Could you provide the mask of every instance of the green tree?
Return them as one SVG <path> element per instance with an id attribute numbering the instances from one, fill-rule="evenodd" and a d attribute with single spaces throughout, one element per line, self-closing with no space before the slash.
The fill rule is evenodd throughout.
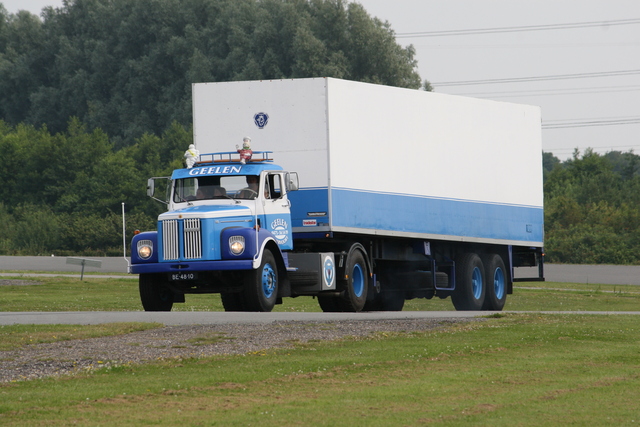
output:
<path id="1" fill-rule="evenodd" d="M 183 150 L 192 140 L 190 129 L 174 123 L 161 137 L 146 134 L 129 147 L 118 150 L 109 141 L 105 134 L 98 130 L 90 131 L 77 119 L 71 119 L 65 132 L 53 135 L 45 128 L 37 129 L 32 126 L 22 124 L 13 128 L 0 120 L 0 150 L 10 156 L 6 162 L 0 162 L 0 178 L 4 184 L 0 188 L 0 254 L 46 254 L 87 253 L 92 254 L 121 253 L 121 209 L 124 202 L 129 216 L 128 237 L 132 236 L 132 229 L 153 229 L 158 214 L 164 209 L 162 205 L 146 197 L 144 184 L 149 176 L 167 176 L 173 168 L 180 167 Z"/>
<path id="2" fill-rule="evenodd" d="M 416 70 L 415 52 L 412 46 L 404 48 L 397 44 L 390 25 L 370 17 L 361 5 L 343 0 L 136 0 L 69 0 L 59 9 L 45 8 L 42 20 L 26 11 L 14 16 L 0 12 L 0 117 L 12 125 L 24 122 L 40 127 L 44 125 L 55 134 L 65 131 L 70 117 L 76 117 L 91 130 L 100 129 L 110 136 L 117 149 L 129 145 L 146 133 L 160 135 L 175 122 L 187 127 L 191 121 L 191 84 L 197 82 L 327 76 L 419 89 L 422 84 Z"/>
<path id="3" fill-rule="evenodd" d="M 556 167 L 560 167 L 561 163 L 559 159 L 551 153 L 543 152 L 543 172 L 545 182 L 549 173 L 553 171 Z"/>
<path id="4" fill-rule="evenodd" d="M 544 186 L 545 206 L 545 248 L 548 261 L 572 263 L 602 263 L 621 264 L 640 263 L 640 179 L 637 170 L 640 158 L 632 153 L 609 153 L 603 156 L 588 149 L 582 155 L 576 151 L 573 158 L 560 164 L 549 162 L 545 164 L 546 177 Z"/>

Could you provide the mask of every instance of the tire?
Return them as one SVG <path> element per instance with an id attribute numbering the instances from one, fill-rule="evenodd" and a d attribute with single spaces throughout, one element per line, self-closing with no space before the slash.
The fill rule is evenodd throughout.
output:
<path id="1" fill-rule="evenodd" d="M 270 312 L 274 307 L 277 299 L 279 284 L 277 265 L 274 257 L 270 250 L 265 249 L 262 256 L 262 261 L 259 268 L 248 272 L 244 286 L 244 311 Z"/>
<path id="2" fill-rule="evenodd" d="M 318 301 L 319 305 L 323 312 L 340 312 L 341 310 L 339 304 L 339 298 L 334 296 L 318 295 Z"/>
<path id="3" fill-rule="evenodd" d="M 354 250 L 347 260 L 346 271 L 347 277 L 345 287 L 345 294 L 343 298 L 339 299 L 339 305 L 342 312 L 357 312 L 362 311 L 365 305 L 367 298 L 369 274 L 367 265 L 364 256 L 360 250 Z"/>
<path id="4" fill-rule="evenodd" d="M 449 277 L 446 273 L 442 272 L 436 272 L 436 279 L 437 287 L 442 288 L 447 288 L 449 285 Z"/>
<path id="5" fill-rule="evenodd" d="M 164 275 L 160 274 L 140 274 L 139 279 L 139 288 L 142 305 L 145 311 L 171 311 L 173 304 L 174 297 L 173 293 L 168 286 L 168 281 Z"/>
<path id="6" fill-rule="evenodd" d="M 404 291 L 387 290 L 380 293 L 371 301 L 367 301 L 362 311 L 376 312 L 383 311 L 402 311 L 405 302 Z"/>
<path id="7" fill-rule="evenodd" d="M 452 301 L 455 308 L 460 311 L 477 311 L 482 310 L 486 295 L 485 276 L 484 266 L 479 256 L 474 253 L 467 253 L 457 260 L 455 269 L 456 273 L 456 289 L 451 295 Z"/>
<path id="8" fill-rule="evenodd" d="M 446 289 L 450 287 L 449 278 L 449 274 L 442 272 L 436 272 L 436 278 L 437 286 L 441 289 L 435 290 L 435 296 L 441 299 L 444 299 L 452 295 L 452 291 Z"/>
<path id="9" fill-rule="evenodd" d="M 507 296 L 507 276 L 505 266 L 501 257 L 496 254 L 490 254 L 483 258 L 486 276 L 485 280 L 486 286 L 486 295 L 482 310 L 501 311 L 505 304 Z"/>
<path id="10" fill-rule="evenodd" d="M 239 292 L 233 293 L 221 293 L 221 300 L 225 311 L 246 311 L 245 309 L 244 298 L 243 294 Z"/>
<path id="11" fill-rule="evenodd" d="M 380 296 L 381 298 L 381 311 L 402 311 L 405 301 L 405 296 L 403 291 L 397 290 L 388 290 L 386 291 L 382 291 Z"/>
<path id="12" fill-rule="evenodd" d="M 383 274 L 381 277 L 381 292 L 375 295 L 373 299 L 366 302 L 362 311 L 376 312 L 383 311 L 402 311 L 405 301 L 405 291 L 398 289 L 391 289 L 390 286 L 391 280 L 389 275 Z"/>

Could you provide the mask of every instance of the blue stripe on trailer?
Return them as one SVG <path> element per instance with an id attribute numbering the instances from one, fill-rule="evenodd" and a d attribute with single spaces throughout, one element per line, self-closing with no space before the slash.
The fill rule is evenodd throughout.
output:
<path id="1" fill-rule="evenodd" d="M 345 189 L 332 189 L 332 206 L 356 206 L 356 209 L 341 209 L 337 208 L 332 211 L 332 227 L 339 227 L 382 230 L 398 232 L 417 233 L 464 237 L 478 239 L 493 239 L 541 243 L 543 239 L 543 208 L 532 206 L 517 206 L 475 201 L 455 200 L 393 194 L 386 194 Z"/>

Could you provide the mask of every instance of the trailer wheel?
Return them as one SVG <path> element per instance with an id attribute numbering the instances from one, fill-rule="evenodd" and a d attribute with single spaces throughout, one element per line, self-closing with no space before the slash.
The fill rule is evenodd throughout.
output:
<path id="1" fill-rule="evenodd" d="M 486 257 L 483 260 L 486 272 L 486 294 L 483 306 L 483 310 L 501 311 L 505 304 L 507 296 L 506 272 L 504 263 L 501 257 L 497 254 L 491 254 Z"/>
<path id="2" fill-rule="evenodd" d="M 270 250 L 265 249 L 262 257 L 262 261 L 259 268 L 248 272 L 244 292 L 245 305 L 244 309 L 248 311 L 271 312 L 277 300 L 278 288 L 278 275 L 277 266 L 273 255 Z"/>
<path id="3" fill-rule="evenodd" d="M 139 289 L 142 305 L 145 311 L 171 311 L 173 304 L 174 295 L 168 286 L 168 281 L 164 274 L 139 274 Z"/>
<path id="4" fill-rule="evenodd" d="M 344 298 L 339 300 L 341 311 L 348 312 L 358 312 L 363 309 L 367 299 L 368 283 L 368 277 L 369 277 L 367 265 L 364 256 L 360 250 L 355 250 L 347 260 L 346 270 L 347 278 Z"/>
<path id="5" fill-rule="evenodd" d="M 225 311 L 245 311 L 244 296 L 239 291 L 234 293 L 221 293 L 221 300 Z"/>
<path id="6" fill-rule="evenodd" d="M 466 253 L 456 263 L 456 288 L 451 296 L 454 307 L 458 310 L 482 310 L 486 293 L 485 278 L 485 271 L 482 261 L 478 255 L 474 253 Z"/>

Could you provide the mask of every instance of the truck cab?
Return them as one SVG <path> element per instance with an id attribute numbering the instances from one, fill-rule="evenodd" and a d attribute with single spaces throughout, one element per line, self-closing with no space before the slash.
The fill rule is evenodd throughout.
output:
<path id="1" fill-rule="evenodd" d="M 270 152 L 254 152 L 254 158 L 245 164 L 234 158 L 235 152 L 202 154 L 192 168 L 174 170 L 172 174 L 167 203 L 169 210 L 159 216 L 157 231 L 140 233 L 133 237 L 131 273 L 140 274 L 140 289 L 143 306 L 147 311 L 166 310 L 174 302 L 184 301 L 184 293 L 219 292 L 230 297 L 245 288 L 244 282 L 255 281 L 261 298 L 250 307 L 243 305 L 237 309 L 254 309 L 268 312 L 278 297 L 275 285 L 278 273 L 283 277 L 286 267 L 286 257 L 282 252 L 293 249 L 289 193 L 297 189 L 297 174 L 287 172 L 273 163 Z M 151 178 L 148 185 L 148 195 L 154 196 L 156 178 Z"/>

